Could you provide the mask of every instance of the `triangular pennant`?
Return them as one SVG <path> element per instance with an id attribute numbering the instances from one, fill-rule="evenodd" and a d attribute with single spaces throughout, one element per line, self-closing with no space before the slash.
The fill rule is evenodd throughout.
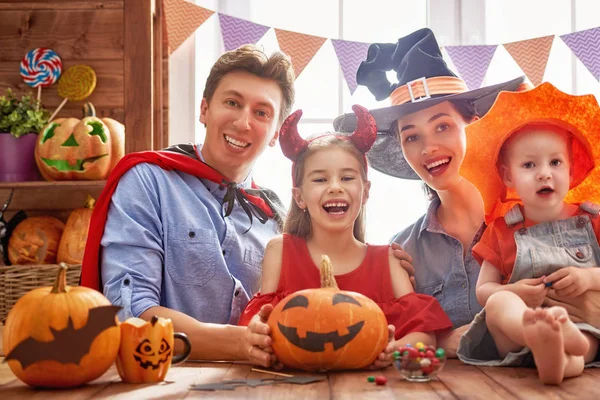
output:
<path id="1" fill-rule="evenodd" d="M 163 5 L 167 31 L 168 49 L 169 56 L 171 54 L 215 12 L 198 6 L 183 0 L 163 0 Z"/>
<path id="2" fill-rule="evenodd" d="M 560 36 L 561 38 L 579 59 L 593 75 L 596 79 L 600 81 L 600 27 L 567 34 Z"/>
<path id="3" fill-rule="evenodd" d="M 553 41 L 554 35 L 503 44 L 506 49 L 535 87 L 542 83 L 543 78 Z"/>
<path id="4" fill-rule="evenodd" d="M 242 45 L 247 44 L 256 44 L 270 28 L 270 27 L 254 23 L 246 20 L 240 19 L 219 13 L 219 18 L 222 35 L 224 43 L 225 51 L 235 50 Z"/>
<path id="5" fill-rule="evenodd" d="M 474 45 L 470 46 L 444 46 L 457 69 L 460 76 L 465 82 L 470 90 L 472 90 L 480 88 L 491 61 L 494 55 L 497 45 Z"/>
<path id="6" fill-rule="evenodd" d="M 280 49 L 285 53 L 290 56 L 295 71 L 296 79 L 318 51 L 326 40 L 326 38 L 279 29 L 275 29 L 276 34 Z"/>
<path id="7" fill-rule="evenodd" d="M 356 73 L 360 63 L 366 59 L 369 43 L 348 41 L 344 40 L 332 39 L 332 42 L 345 79 L 350 90 L 350 93 L 353 94 L 358 85 L 356 81 Z"/>

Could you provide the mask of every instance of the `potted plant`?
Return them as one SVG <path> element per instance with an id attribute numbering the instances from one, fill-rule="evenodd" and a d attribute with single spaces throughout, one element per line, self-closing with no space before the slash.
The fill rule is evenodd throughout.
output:
<path id="1" fill-rule="evenodd" d="M 30 181 L 40 179 L 34 156 L 35 145 L 38 133 L 47 124 L 50 113 L 39 105 L 38 101 L 31 95 L 23 95 L 19 100 L 9 87 L 4 96 L 0 96 L 0 182 Z"/>

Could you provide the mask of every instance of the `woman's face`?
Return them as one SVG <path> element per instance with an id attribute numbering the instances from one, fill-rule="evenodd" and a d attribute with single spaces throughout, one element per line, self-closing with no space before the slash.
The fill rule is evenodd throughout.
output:
<path id="1" fill-rule="evenodd" d="M 429 108 L 404 116 L 397 121 L 398 135 L 404 155 L 408 163 L 424 182 L 436 191 L 446 190 L 460 180 L 459 170 L 464 158 L 466 147 L 466 137 L 464 129 L 468 123 L 450 102 L 446 101 Z"/>

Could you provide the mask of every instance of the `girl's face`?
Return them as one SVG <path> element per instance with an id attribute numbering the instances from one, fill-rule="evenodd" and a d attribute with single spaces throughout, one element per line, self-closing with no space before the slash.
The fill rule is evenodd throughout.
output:
<path id="1" fill-rule="evenodd" d="M 446 101 L 426 109 L 410 114 L 398 119 L 397 124 L 399 138 L 404 155 L 407 161 L 412 168 L 427 185 L 437 191 L 446 190 L 460 180 L 459 170 L 464 158 L 466 147 L 466 137 L 464 129 L 467 124 L 462 116 L 450 102 Z"/>
<path id="2" fill-rule="evenodd" d="M 339 232 L 348 229 L 352 231 L 362 206 L 367 200 L 371 183 L 363 180 L 363 167 L 353 154 L 346 150 L 336 147 L 319 150 L 307 157 L 305 161 L 303 179 L 300 187 L 293 188 L 293 195 L 297 205 L 302 209 L 306 209 L 310 215 L 313 228 L 320 226 L 326 230 Z"/>

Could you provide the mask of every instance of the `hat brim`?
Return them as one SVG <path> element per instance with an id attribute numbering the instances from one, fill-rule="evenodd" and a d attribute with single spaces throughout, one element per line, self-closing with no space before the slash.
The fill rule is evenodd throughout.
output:
<path id="1" fill-rule="evenodd" d="M 433 106 L 446 101 L 465 100 L 472 101 L 479 116 L 483 116 L 492 106 L 498 94 L 502 91 L 516 91 L 520 84 L 524 82 L 525 77 L 523 76 L 509 81 L 461 93 L 434 97 L 425 100 L 382 108 L 370 110 L 377 124 L 378 133 L 375 143 L 367 154 L 370 166 L 374 169 L 388 175 L 404 179 L 421 180 L 408 164 L 403 155 L 399 141 L 390 132 L 392 125 L 398 118 Z M 338 117 L 333 121 L 334 129 L 339 132 L 353 132 L 356 127 L 356 116 L 351 112 Z"/>

